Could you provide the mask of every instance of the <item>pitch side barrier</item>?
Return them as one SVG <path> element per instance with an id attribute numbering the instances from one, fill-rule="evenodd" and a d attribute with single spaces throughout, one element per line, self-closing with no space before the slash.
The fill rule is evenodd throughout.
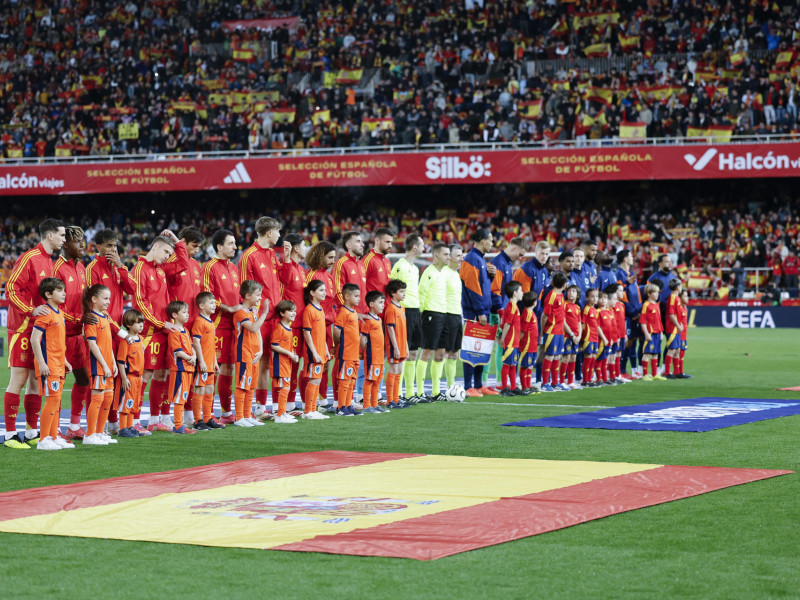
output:
<path id="1" fill-rule="evenodd" d="M 779 137 L 750 138 L 718 143 L 706 138 L 685 138 L 632 142 L 625 140 L 602 140 L 544 145 L 513 144 L 435 145 L 422 148 L 399 146 L 384 149 L 360 148 L 219 153 L 196 153 L 161 155 L 16 159 L 0 164 L 0 196 L 85 194 L 195 190 L 292 188 L 346 186 L 417 186 L 541 182 L 562 183 L 604 181 L 679 180 L 800 177 L 800 142 Z"/>

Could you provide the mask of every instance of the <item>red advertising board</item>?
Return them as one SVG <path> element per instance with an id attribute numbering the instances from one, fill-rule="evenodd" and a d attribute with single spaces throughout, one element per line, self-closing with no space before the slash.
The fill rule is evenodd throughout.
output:
<path id="1" fill-rule="evenodd" d="M 243 159 L 181 159 L 177 157 L 161 157 L 155 161 L 8 166 L 0 164 L 0 195 L 71 194 L 193 190 L 352 186 L 427 185 L 636 180 L 711 179 L 795 177 L 800 176 L 800 143 L 712 145 L 546 149 L 460 152 L 383 153 L 293 157 L 273 156 Z"/>

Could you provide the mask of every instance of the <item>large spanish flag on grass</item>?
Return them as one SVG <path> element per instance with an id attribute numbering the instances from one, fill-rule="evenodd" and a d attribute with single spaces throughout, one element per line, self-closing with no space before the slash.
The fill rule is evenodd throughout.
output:
<path id="1" fill-rule="evenodd" d="M 353 555 L 399 557 L 429 560 L 547 532 L 611 515 L 783 474 L 787 471 L 636 464 L 325 451 L 253 459 L 181 470 L 1 493 L 0 531 L 4 532 L 176 543 L 226 547 L 321 552 Z"/>

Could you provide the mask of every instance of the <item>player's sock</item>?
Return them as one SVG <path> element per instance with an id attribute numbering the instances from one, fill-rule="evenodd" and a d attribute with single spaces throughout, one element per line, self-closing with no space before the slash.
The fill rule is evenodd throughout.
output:
<path id="1" fill-rule="evenodd" d="M 26 393 L 24 397 L 24 407 L 26 415 L 26 425 L 29 430 L 34 430 L 38 429 L 39 414 L 41 409 L 42 403 L 41 397 L 37 394 L 29 394 L 26 389 Z"/>
<path id="2" fill-rule="evenodd" d="M 538 361 L 535 365 L 536 376 L 536 380 L 542 384 L 543 385 L 544 384 L 543 377 L 543 362 L 538 364 Z"/>
<path id="3" fill-rule="evenodd" d="M 268 389 L 256 389 L 255 394 L 255 399 L 256 403 L 265 406 L 268 400 Z M 273 391 L 273 401 L 275 398 L 274 389 Z"/>
<path id="4" fill-rule="evenodd" d="M 516 389 L 517 387 L 516 383 L 517 381 L 517 367 L 513 365 L 510 368 L 509 376 L 510 380 L 510 388 L 512 389 Z"/>
<path id="5" fill-rule="evenodd" d="M 562 382 L 566 381 L 567 374 L 568 370 L 568 363 L 564 362 L 561 362 L 559 366 L 559 376 L 560 382 Z"/>
<path id="6" fill-rule="evenodd" d="M 463 366 L 463 370 L 464 386 L 465 390 L 473 389 L 474 370 L 474 366 L 464 362 Z"/>
<path id="7" fill-rule="evenodd" d="M 53 421 L 58 418 L 58 412 L 60 404 L 60 398 L 48 397 L 41 412 L 40 423 L 40 434 L 43 439 L 48 436 L 52 436 L 52 431 Z"/>
<path id="8" fill-rule="evenodd" d="M 371 400 L 373 389 L 375 383 L 373 380 L 365 379 L 362 390 L 363 396 L 363 402 L 364 408 L 369 408 L 371 405 Z"/>
<path id="9" fill-rule="evenodd" d="M 636 373 L 637 369 L 638 371 L 639 363 L 638 356 L 636 350 L 636 345 L 635 340 L 634 342 L 629 350 L 628 358 L 630 362 L 631 368 L 631 374 Z"/>
<path id="10" fill-rule="evenodd" d="M 349 381 L 346 393 L 346 406 L 352 407 L 354 394 L 356 386 L 356 380 L 354 379 L 349 380 Z"/>
<path id="11" fill-rule="evenodd" d="M 426 374 L 428 365 L 431 360 L 425 361 L 420 357 L 416 362 L 415 370 L 416 388 L 419 395 L 424 395 Z"/>
<path id="12" fill-rule="evenodd" d="M 641 365 L 642 367 L 643 374 L 644 376 L 648 375 L 649 359 L 648 361 L 647 357 L 643 357 Z"/>
<path id="13" fill-rule="evenodd" d="M 220 399 L 221 411 L 223 415 L 229 415 L 231 412 L 231 399 L 233 395 L 233 375 L 219 375 L 219 381 L 218 388 Z"/>
<path id="14" fill-rule="evenodd" d="M 650 362 L 651 371 L 653 375 L 653 376 L 657 375 L 658 360 L 657 356 L 656 358 L 652 358 Z"/>
<path id="15" fill-rule="evenodd" d="M 575 380 L 575 374 L 576 362 L 570 362 L 567 366 L 567 383 L 571 385 Z"/>
<path id="16" fill-rule="evenodd" d="M 92 390 L 91 395 L 90 407 L 87 410 L 87 435 L 91 435 L 98 432 L 97 426 L 99 415 L 104 398 L 104 392 Z"/>
<path id="17" fill-rule="evenodd" d="M 337 391 L 336 395 L 337 409 L 340 409 L 346 406 L 347 389 L 348 381 L 343 379 L 341 379 L 336 382 L 337 384 Z"/>
<path id="18" fill-rule="evenodd" d="M 213 417 L 213 404 L 214 396 L 213 392 L 211 393 L 204 393 L 202 396 L 202 420 L 205 422 L 209 420 Z"/>
<path id="19" fill-rule="evenodd" d="M 248 389 L 244 395 L 243 412 L 245 418 L 252 418 L 252 408 L 254 395 L 254 391 L 252 389 Z M 288 393 L 288 390 L 285 391 Z"/>
<path id="20" fill-rule="evenodd" d="M 150 403 L 150 422 L 155 423 L 159 421 L 161 401 L 161 390 L 166 388 L 167 382 L 152 379 L 150 383 L 149 397 Z"/>
<path id="21" fill-rule="evenodd" d="M 503 364 L 501 368 L 501 387 L 506 389 L 507 385 L 506 381 L 507 379 L 508 365 Z"/>
<path id="22" fill-rule="evenodd" d="M 319 391 L 319 385 L 311 383 L 309 379 L 305 389 L 303 397 L 304 403 L 304 412 L 307 414 L 316 410 L 316 402 Z"/>
<path id="23" fill-rule="evenodd" d="M 73 384 L 71 395 L 70 424 L 80 424 L 82 411 L 86 403 L 86 400 L 89 395 L 89 387 Z"/>
<path id="24" fill-rule="evenodd" d="M 455 380 L 457 368 L 457 359 L 445 359 L 444 371 L 447 383 L 448 388 L 455 384 Z"/>
<path id="25" fill-rule="evenodd" d="M 192 413 L 193 421 L 196 422 L 201 421 L 202 417 L 203 402 L 204 396 L 203 394 L 196 393 L 193 398 L 192 409 Z"/>
<path id="26" fill-rule="evenodd" d="M 395 403 L 399 401 L 399 394 L 401 382 L 401 373 L 394 374 L 390 373 L 387 385 L 387 402 L 393 402 Z"/>
<path id="27" fill-rule="evenodd" d="M 103 400 L 99 411 L 97 423 L 97 432 L 102 433 L 104 432 L 110 410 L 113 403 L 113 398 L 114 394 L 113 390 L 106 390 L 103 395 Z"/>
<path id="28" fill-rule="evenodd" d="M 18 413 L 20 402 L 20 394 L 11 393 L 6 391 L 4 395 L 4 421 L 6 433 L 6 439 L 8 439 L 16 434 L 16 418 Z"/>
<path id="29" fill-rule="evenodd" d="M 481 389 L 484 385 L 483 381 L 484 365 L 479 365 L 475 367 L 474 374 L 474 384 L 476 389 Z"/>
<path id="30" fill-rule="evenodd" d="M 405 387 L 405 393 L 406 397 L 411 397 L 415 395 L 414 387 L 416 367 L 416 362 L 412 360 L 406 360 L 403 366 L 403 379 Z"/>
<path id="31" fill-rule="evenodd" d="M 669 355 L 668 354 L 665 358 L 664 363 L 664 375 L 669 375 L 671 370 L 673 366 L 673 357 Z"/>
<path id="32" fill-rule="evenodd" d="M 444 369 L 445 365 L 443 360 L 439 361 L 434 360 L 431 365 L 432 393 L 433 396 L 436 396 L 441 393 L 441 384 L 442 376 Z"/>
<path id="33" fill-rule="evenodd" d="M 548 359 L 544 359 L 543 364 L 542 362 L 541 379 L 542 385 L 546 385 L 549 383 L 551 374 L 552 366 L 552 361 Z"/>
<path id="34" fill-rule="evenodd" d="M 237 421 L 238 421 L 244 418 L 244 398 L 247 391 L 237 387 L 234 392 L 234 399 L 235 417 Z"/>
<path id="35" fill-rule="evenodd" d="M 620 374 L 627 374 L 627 367 L 630 354 L 630 349 L 626 347 L 623 347 L 620 365 Z"/>

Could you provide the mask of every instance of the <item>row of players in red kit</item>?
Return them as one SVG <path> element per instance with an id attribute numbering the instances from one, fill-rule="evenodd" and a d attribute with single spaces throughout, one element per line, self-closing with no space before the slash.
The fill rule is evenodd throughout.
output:
<path id="1" fill-rule="evenodd" d="M 523 293 L 521 284 L 516 281 L 507 283 L 504 290 L 510 301 L 501 314 L 500 342 L 503 361 L 501 395 L 510 396 L 569 390 L 625 383 L 641 377 L 623 378 L 620 370 L 621 358 L 628 334 L 621 285 L 617 283 L 611 284 L 603 291 L 591 288 L 586 293 L 586 301 L 583 309 L 579 304 L 579 287 L 567 284 L 567 276 L 560 272 L 553 275 L 551 288 L 544 293 L 541 329 L 535 312 L 537 298 L 534 292 Z M 642 286 L 646 299 L 638 323 L 645 340 L 643 355 L 644 381 L 688 378 L 683 369 L 684 356 L 687 346 L 688 308 L 688 294 L 678 279 L 669 281 L 670 294 L 667 304 L 666 328 L 663 324 L 659 302 L 660 287 L 653 283 Z M 662 348 L 662 334 L 666 336 L 665 375 L 658 375 L 657 367 Z M 542 382 L 537 385 L 532 383 L 533 371 L 538 359 L 542 362 Z M 582 354 L 582 383 L 576 383 L 575 372 L 578 354 Z M 518 367 L 521 387 L 516 384 Z"/>

